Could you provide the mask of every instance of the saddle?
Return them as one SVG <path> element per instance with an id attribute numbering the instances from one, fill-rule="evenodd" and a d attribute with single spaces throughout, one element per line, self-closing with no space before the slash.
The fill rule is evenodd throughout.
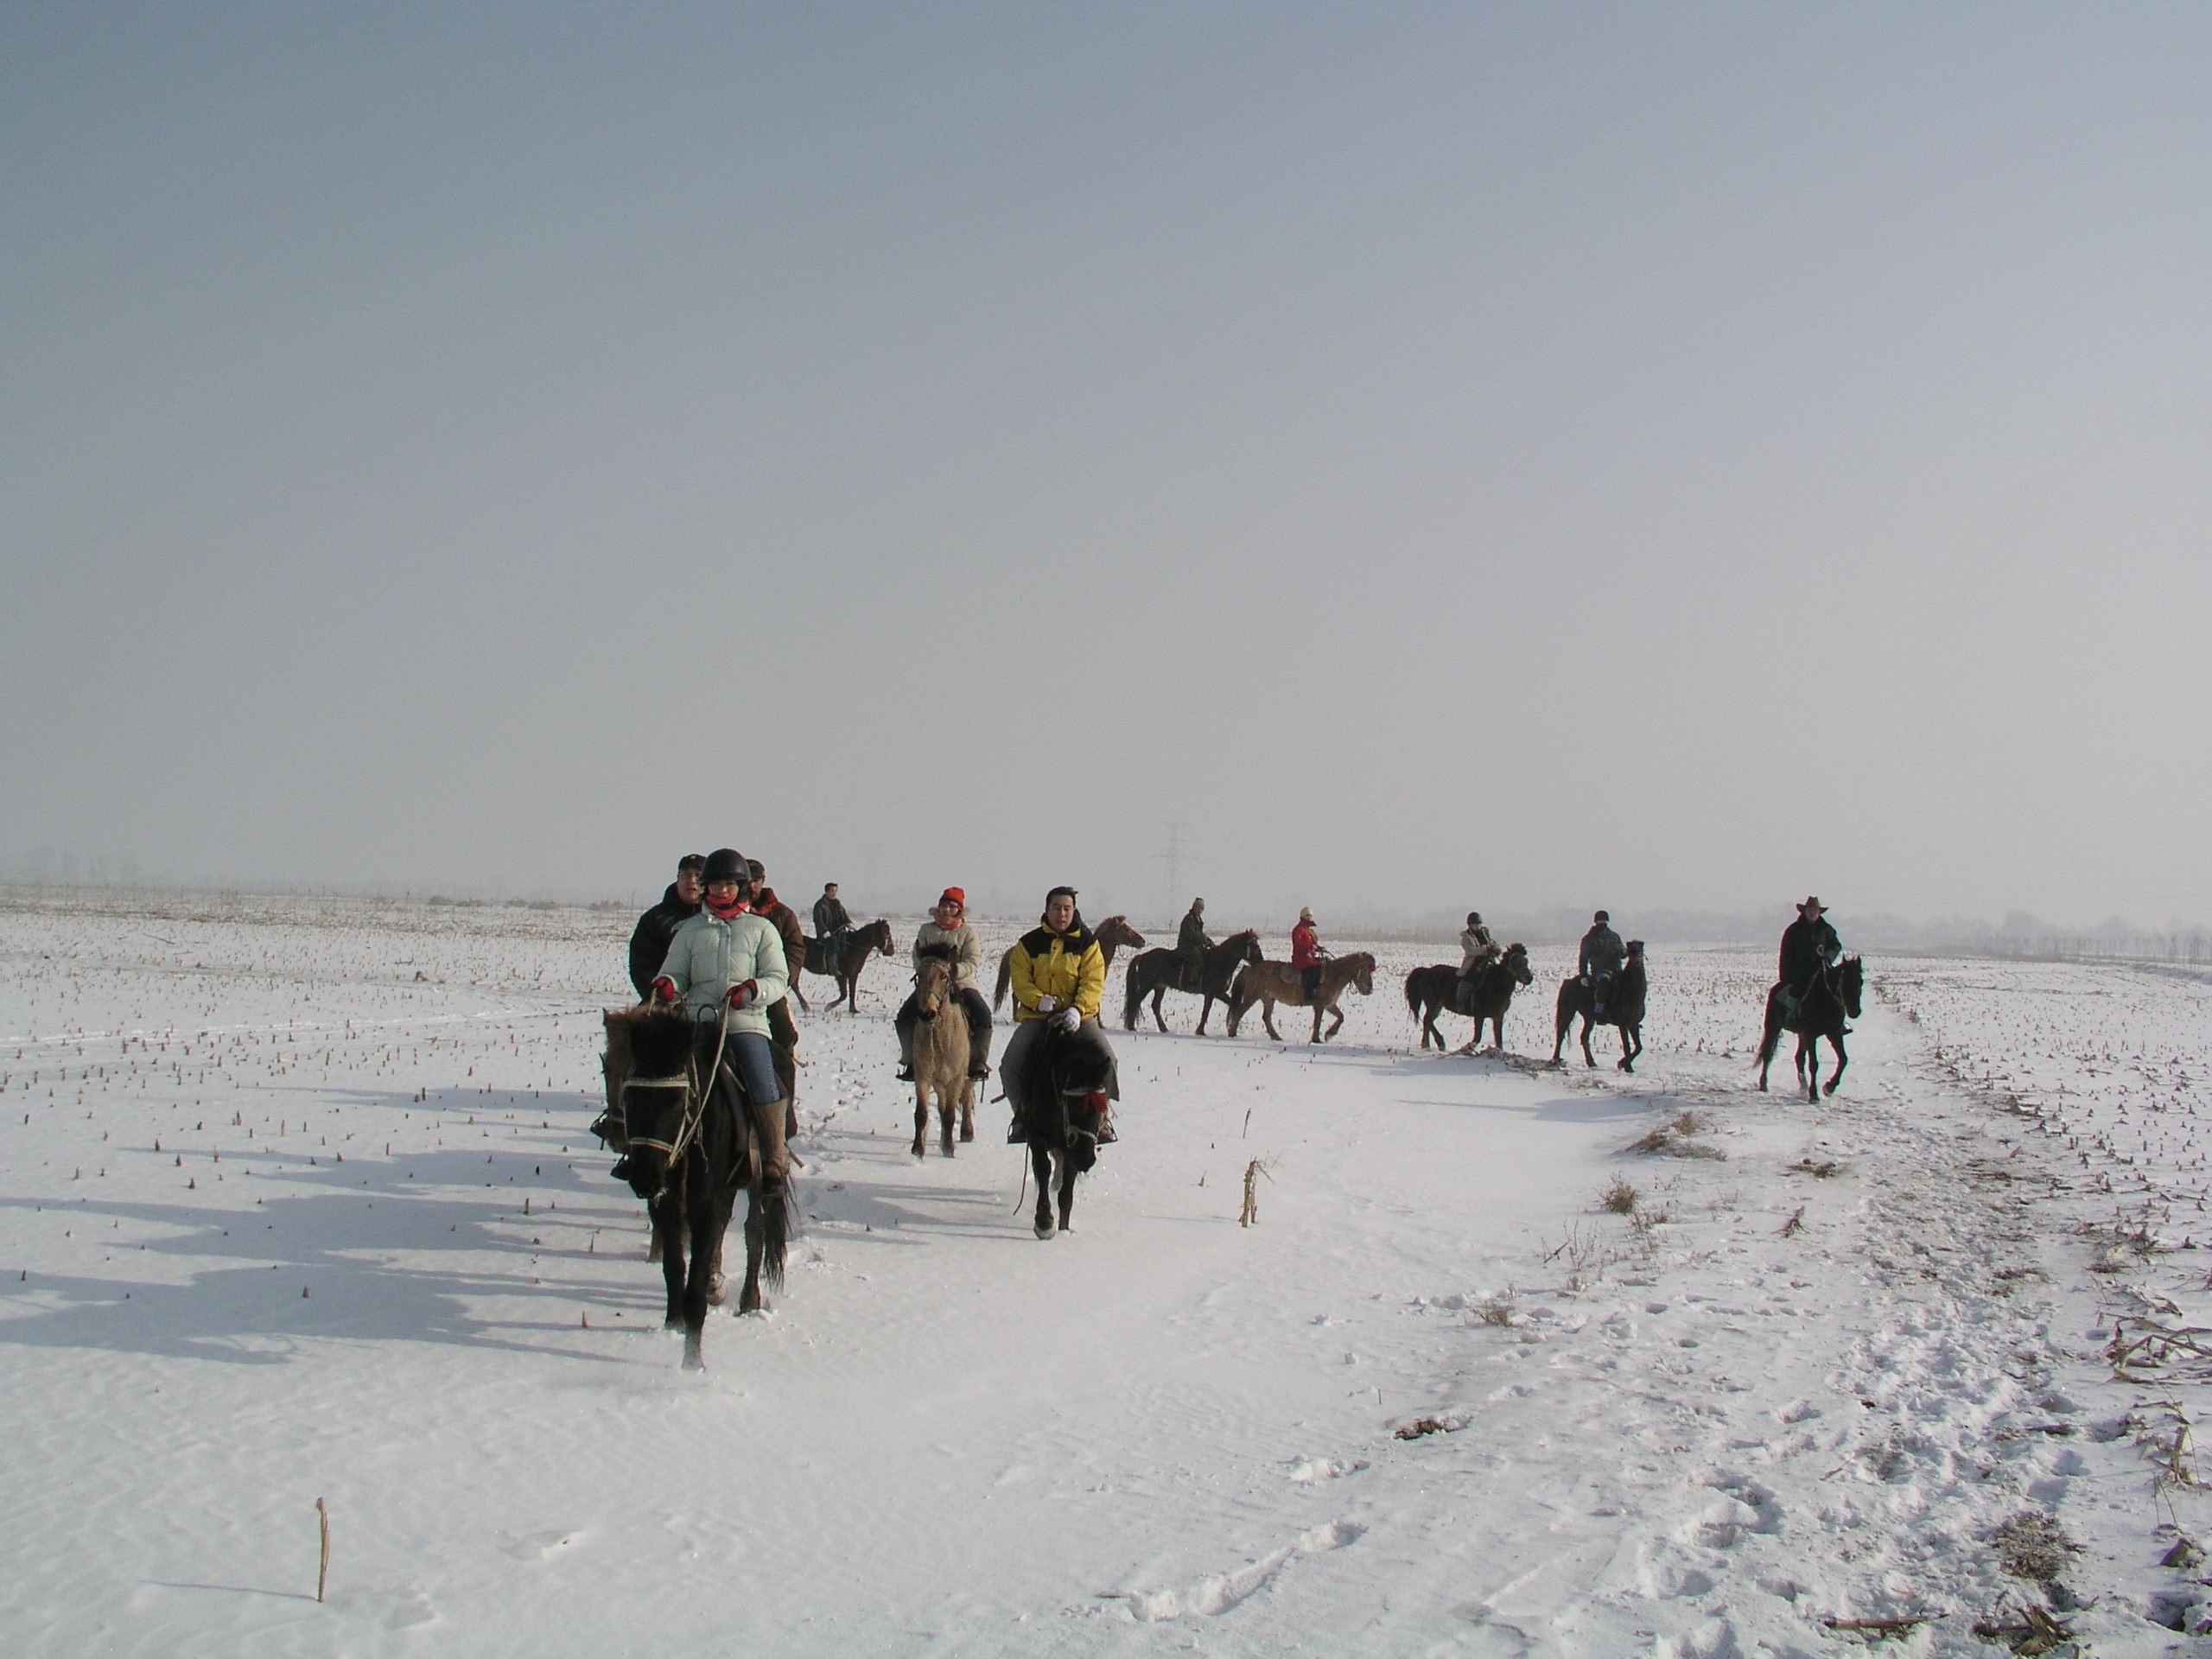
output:
<path id="1" fill-rule="evenodd" d="M 836 936 L 823 937 L 808 937 L 805 941 L 804 966 L 806 971 L 823 976 L 835 976 L 837 972 L 839 957 L 836 948 Z"/>

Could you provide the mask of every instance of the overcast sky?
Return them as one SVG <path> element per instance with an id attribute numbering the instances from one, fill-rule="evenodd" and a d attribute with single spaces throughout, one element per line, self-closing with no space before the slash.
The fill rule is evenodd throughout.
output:
<path id="1" fill-rule="evenodd" d="M 107 864 L 175 879 L 588 893 L 657 888 L 682 850 L 739 844 L 793 898 L 836 876 L 872 906 L 913 909 L 950 880 L 1024 909 L 1057 880 L 1113 908 L 1158 909 L 1169 821 L 1217 914 L 1326 906 L 1766 906 L 1816 889 L 1839 911 L 2206 920 L 2212 584 L 2212 7 L 2188 6 L 355 6 L 8 5 L 0 19 L 0 874 Z"/>

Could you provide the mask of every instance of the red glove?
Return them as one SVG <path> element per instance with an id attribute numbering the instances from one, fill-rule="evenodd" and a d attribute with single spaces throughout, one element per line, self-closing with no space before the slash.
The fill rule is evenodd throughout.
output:
<path id="1" fill-rule="evenodd" d="M 655 979 L 652 986 L 652 998 L 656 1003 L 669 1004 L 677 1001 L 678 994 L 673 980 L 664 976 Z"/>
<path id="2" fill-rule="evenodd" d="M 740 984 L 732 986 L 728 994 L 728 1003 L 732 1009 L 743 1009 L 758 999 L 758 988 L 756 981 L 748 980 Z"/>

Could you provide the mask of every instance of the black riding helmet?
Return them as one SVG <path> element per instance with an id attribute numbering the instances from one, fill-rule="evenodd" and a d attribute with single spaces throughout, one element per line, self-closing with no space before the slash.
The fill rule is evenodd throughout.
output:
<path id="1" fill-rule="evenodd" d="M 703 883 L 710 886 L 718 882 L 734 881 L 742 886 L 750 886 L 752 879 L 747 861 L 737 849 L 724 847 L 710 854 L 706 860 L 702 879 Z"/>

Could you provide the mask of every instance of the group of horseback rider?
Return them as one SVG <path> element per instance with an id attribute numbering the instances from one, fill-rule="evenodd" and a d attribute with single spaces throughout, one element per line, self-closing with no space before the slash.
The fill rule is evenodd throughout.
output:
<path id="1" fill-rule="evenodd" d="M 630 944 L 630 976 L 642 1002 L 683 1003 L 701 1020 L 728 1019 L 724 1043 L 757 1123 L 775 1119 L 768 1171 L 779 1180 L 788 1173 L 787 1138 L 797 1132 L 794 1096 L 798 1033 L 786 999 L 803 963 L 806 941 L 796 915 L 766 884 L 764 865 L 727 848 L 708 855 L 685 855 L 661 902 L 641 915 Z M 1025 1071 L 1048 1023 L 1103 1070 L 1108 1099 L 1120 1098 L 1115 1058 L 1099 1020 L 1107 972 L 1103 948 L 1081 918 L 1074 887 L 1052 888 L 1038 927 L 1025 934 L 1008 955 L 1016 1026 L 1001 1060 L 1007 1097 L 1015 1109 L 1009 1142 L 1025 1139 L 1020 1113 Z M 946 961 L 969 1029 L 969 1077 L 986 1079 L 993 1023 L 989 1004 L 976 985 L 981 944 L 965 917 L 964 890 L 946 887 L 913 941 L 914 964 L 934 957 Z M 812 907 L 817 938 L 839 941 L 853 925 L 832 881 Z M 918 995 L 909 996 L 895 1015 L 902 1081 L 912 1081 L 913 1033 L 921 1014 Z M 1115 1139 L 1109 1119 L 1101 1125 L 1101 1141 Z"/>

